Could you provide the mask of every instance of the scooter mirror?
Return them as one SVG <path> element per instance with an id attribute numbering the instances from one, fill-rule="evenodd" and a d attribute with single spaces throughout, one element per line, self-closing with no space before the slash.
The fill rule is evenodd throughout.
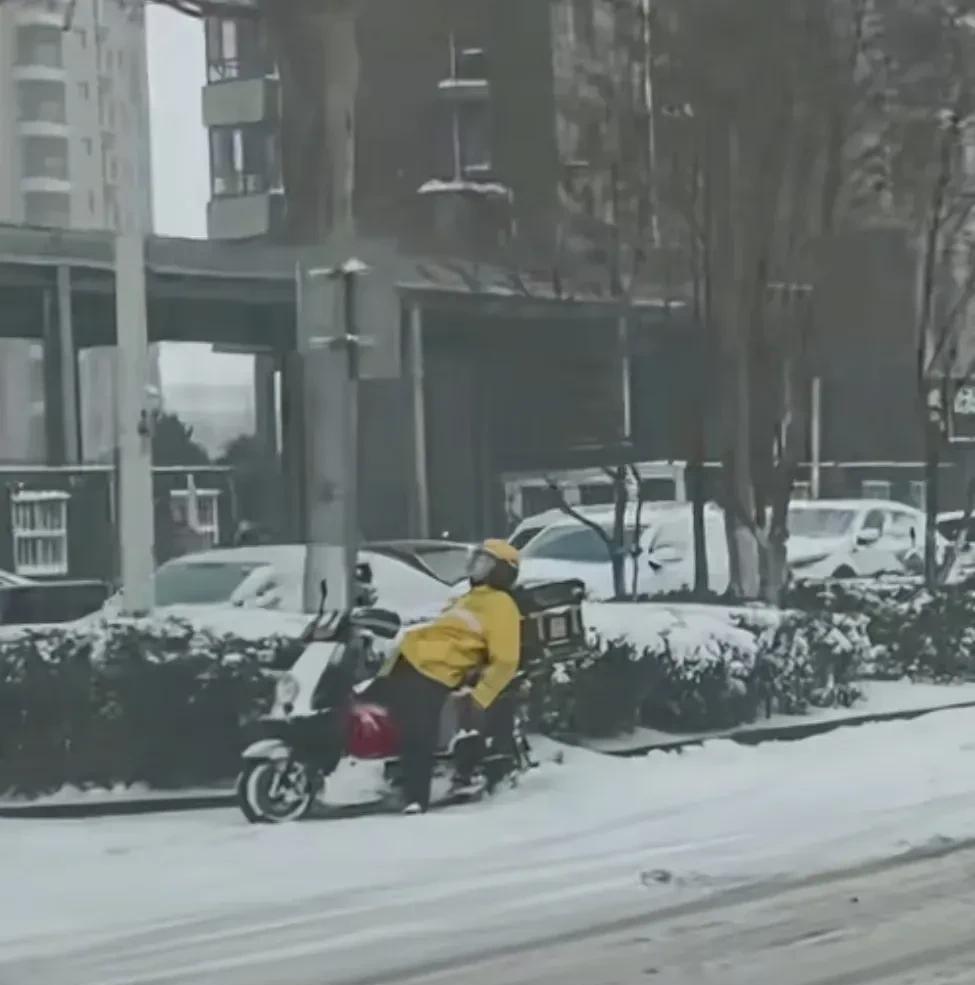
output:
<path id="1" fill-rule="evenodd" d="M 320 598 L 323 603 L 327 599 L 328 593 L 328 584 L 327 579 L 323 579 L 319 582 L 320 592 Z"/>

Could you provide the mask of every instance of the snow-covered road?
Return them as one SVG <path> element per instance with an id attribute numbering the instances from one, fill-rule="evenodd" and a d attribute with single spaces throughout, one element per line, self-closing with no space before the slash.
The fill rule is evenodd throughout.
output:
<path id="1" fill-rule="evenodd" d="M 143 985 L 169 983 L 256 985 L 337 985 L 567 935 L 750 886 L 885 858 L 934 841 L 967 839 L 975 833 L 975 710 L 940 713 L 920 720 L 841 730 L 806 742 L 746 748 L 719 742 L 683 754 L 619 761 L 572 749 L 561 767 L 551 762 L 530 776 L 523 787 L 486 803 L 416 818 L 378 817 L 310 822 L 281 828 L 248 827 L 233 811 L 89 821 L 0 821 L 0 865 L 4 890 L 0 903 L 0 984 L 9 985 Z"/>

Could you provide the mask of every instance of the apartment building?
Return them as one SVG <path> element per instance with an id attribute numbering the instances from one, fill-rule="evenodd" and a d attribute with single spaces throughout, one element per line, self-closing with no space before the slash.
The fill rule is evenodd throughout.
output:
<path id="1" fill-rule="evenodd" d="M 580 149 L 585 140 L 604 145 L 605 129 L 598 126 L 598 107 L 591 106 L 592 126 L 579 122 L 579 107 L 592 95 L 592 65 L 599 60 L 607 78 L 617 69 L 612 46 L 620 38 L 615 3 L 605 0 L 414 0 L 410 4 L 363 0 L 357 27 L 359 75 L 355 125 L 355 220 L 361 233 L 395 238 L 403 249 L 420 253 L 442 249 L 510 260 L 514 254 L 548 263 L 560 238 L 567 197 L 589 202 L 591 219 L 607 216 L 609 161 Z M 281 122 L 287 111 L 266 33 L 258 17 L 211 19 L 206 24 L 208 82 L 203 93 L 203 115 L 210 132 L 211 182 L 208 224 L 211 238 L 236 239 L 280 235 L 287 225 L 287 205 L 282 185 Z M 638 112 L 645 100 L 640 77 L 618 87 L 631 93 Z M 639 42 L 639 0 L 623 23 Z M 601 107 L 602 120 L 620 112 L 620 95 Z M 632 139 L 646 143 L 640 128 Z"/>
<path id="2" fill-rule="evenodd" d="M 151 188 L 148 97 L 144 12 L 141 5 L 108 0 L 10 0 L 0 6 L 0 221 L 42 227 L 96 229 L 151 228 Z M 45 459 L 42 386 L 42 356 L 38 348 L 15 340 L 0 342 L 0 461 L 40 461 Z M 112 349 L 79 353 L 80 424 L 83 454 L 86 459 L 106 459 L 114 446 L 114 377 Z"/>

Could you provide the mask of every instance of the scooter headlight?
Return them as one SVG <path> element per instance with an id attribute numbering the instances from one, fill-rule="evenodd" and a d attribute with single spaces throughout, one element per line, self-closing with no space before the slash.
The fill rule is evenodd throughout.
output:
<path id="1" fill-rule="evenodd" d="M 289 674 L 284 674 L 277 680 L 276 691 L 276 698 L 278 703 L 283 704 L 293 704 L 299 694 L 300 686 L 296 678 Z"/>

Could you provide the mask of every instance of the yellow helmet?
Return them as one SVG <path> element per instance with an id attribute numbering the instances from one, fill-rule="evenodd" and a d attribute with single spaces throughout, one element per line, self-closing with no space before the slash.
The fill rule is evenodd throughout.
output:
<path id="1" fill-rule="evenodd" d="M 520 558 L 518 550 L 506 541 L 498 539 L 487 539 L 472 554 L 468 573 L 473 586 L 482 585 L 501 590 L 513 588 L 518 576 Z"/>
<path id="2" fill-rule="evenodd" d="M 487 539 L 482 543 L 481 548 L 484 552 L 501 561 L 511 565 L 517 569 L 520 563 L 520 555 L 518 549 L 508 542 L 500 539 Z"/>

